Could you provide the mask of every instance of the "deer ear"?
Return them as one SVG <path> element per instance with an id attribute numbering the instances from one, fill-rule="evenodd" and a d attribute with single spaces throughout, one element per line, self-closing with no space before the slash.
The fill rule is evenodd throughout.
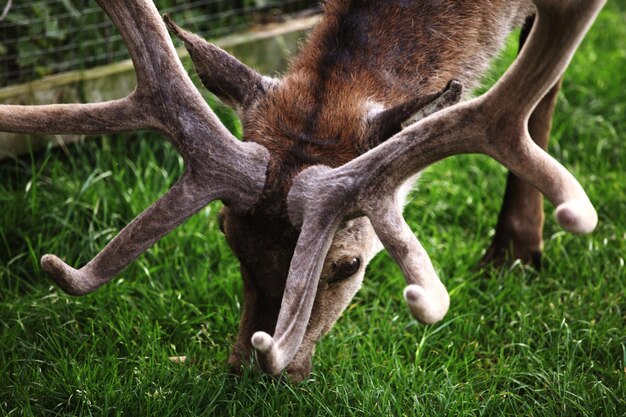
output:
<path id="1" fill-rule="evenodd" d="M 405 102 L 377 113 L 370 121 L 372 128 L 370 135 L 371 146 L 374 147 L 400 132 L 403 128 L 420 120 L 444 108 L 459 102 L 462 95 L 462 87 L 461 83 L 455 80 L 451 80 L 443 90 L 429 95 L 416 97 Z"/>
<path id="2" fill-rule="evenodd" d="M 265 96 L 266 91 L 276 82 L 273 78 L 263 76 L 241 62 L 227 52 L 196 35 L 181 28 L 173 22 L 169 16 L 165 15 L 164 20 L 169 30 L 183 41 L 201 81 L 206 88 L 220 98 L 223 102 L 239 111 L 244 111 L 257 101 L 261 97 Z"/>

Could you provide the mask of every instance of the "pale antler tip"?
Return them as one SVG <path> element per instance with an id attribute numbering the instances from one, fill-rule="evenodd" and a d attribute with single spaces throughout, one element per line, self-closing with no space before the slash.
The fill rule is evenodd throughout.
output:
<path id="1" fill-rule="evenodd" d="M 405 288 L 404 293 L 404 297 L 407 303 L 411 304 L 409 305 L 414 305 L 418 303 L 424 292 L 422 288 L 416 285 L 410 285 Z"/>
<path id="2" fill-rule="evenodd" d="M 252 337 L 251 341 L 253 346 L 256 350 L 260 352 L 265 353 L 270 351 L 273 345 L 273 338 L 268 334 L 264 332 L 256 332 Z"/>
<path id="3" fill-rule="evenodd" d="M 279 375 L 286 365 L 289 359 L 285 356 L 285 352 L 278 348 L 272 336 L 264 332 L 258 331 L 252 337 L 251 342 L 257 354 L 257 358 L 263 371 L 271 375 Z"/>
<path id="4" fill-rule="evenodd" d="M 555 213 L 556 218 L 561 227 L 570 232 L 584 234 L 592 232 L 597 225 L 598 219 L 597 213 L 589 201 L 569 201 L 558 206 Z"/>
<path id="5" fill-rule="evenodd" d="M 442 300 L 437 300 L 437 294 L 431 294 L 425 289 L 418 285 L 413 284 L 407 286 L 404 291 L 404 297 L 414 317 L 419 321 L 425 324 L 433 324 L 441 320 L 447 313 L 449 305 L 449 296 L 445 290 L 445 296 L 439 297 Z"/>

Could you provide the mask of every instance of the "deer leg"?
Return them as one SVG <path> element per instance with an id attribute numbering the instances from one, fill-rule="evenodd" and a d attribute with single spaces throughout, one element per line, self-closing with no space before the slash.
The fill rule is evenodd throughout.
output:
<path id="1" fill-rule="evenodd" d="M 490 264 L 499 266 L 518 259 L 524 263 L 533 265 L 536 269 L 540 269 L 542 256 L 543 242 L 542 236 L 544 219 L 543 196 L 537 189 L 514 174 L 509 172 L 502 204 L 499 214 L 494 237 L 491 244 L 481 262 L 481 267 Z M 547 150 L 550 136 L 551 126 L 558 93 L 562 82 L 562 77 L 549 91 L 538 104 L 529 118 L 528 127 L 531 139 L 543 150 Z M 523 47 L 534 22 L 534 17 L 527 19 L 520 36 L 520 53 Z"/>

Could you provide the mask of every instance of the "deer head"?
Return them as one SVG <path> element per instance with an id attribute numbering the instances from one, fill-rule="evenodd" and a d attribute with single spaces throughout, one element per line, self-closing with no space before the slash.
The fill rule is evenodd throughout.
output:
<path id="1" fill-rule="evenodd" d="M 185 173 L 167 193 L 124 228 L 96 257 L 77 271 L 52 254 L 43 256 L 41 266 L 64 291 L 78 296 L 104 285 L 150 246 L 212 200 L 224 202 L 219 224 L 240 263 L 247 298 L 239 336 L 230 361 L 236 367 L 254 348 L 264 371 L 276 375 L 286 368 L 295 375 L 308 374 L 315 343 L 332 326 L 360 286 L 367 263 L 383 246 L 399 265 L 408 283 L 404 295 L 412 314 L 422 323 L 435 323 L 445 316 L 451 301 L 424 250 L 403 219 L 401 211 L 408 181 L 423 168 L 450 155 L 481 152 L 494 158 L 541 191 L 556 207 L 556 220 L 568 231 L 583 233 L 593 231 L 598 217 L 580 185 L 570 173 L 531 141 L 526 128 L 530 112 L 562 74 L 581 39 L 605 0 L 538 0 L 510 2 L 490 6 L 488 19 L 477 18 L 487 10 L 473 5 L 458 15 L 417 1 L 381 6 L 375 2 L 327 1 L 325 17 L 286 76 L 279 80 L 261 76 L 223 51 L 179 27 L 166 17 L 164 23 L 151 1 L 100 0 L 100 4 L 119 29 L 129 49 L 137 74 L 137 89 L 126 98 L 106 103 L 39 106 L 0 106 L 0 130 L 29 133 L 105 133 L 143 129 L 157 130 L 169 139 L 186 163 Z M 461 85 L 472 86 L 511 28 L 535 10 L 538 18 L 524 51 L 500 81 L 483 96 L 460 104 Z M 244 124 L 244 142 L 237 141 L 220 123 L 183 70 L 166 29 L 166 25 L 186 46 L 204 85 L 239 112 Z M 469 18 L 476 32 L 472 36 L 460 29 L 459 15 Z M 388 25 L 400 27 L 392 33 L 383 29 Z M 418 20 L 421 33 L 410 25 Z"/>

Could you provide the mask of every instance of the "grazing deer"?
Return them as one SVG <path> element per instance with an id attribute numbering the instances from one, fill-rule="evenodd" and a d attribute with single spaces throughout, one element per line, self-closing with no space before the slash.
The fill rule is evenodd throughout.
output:
<path id="1" fill-rule="evenodd" d="M 581 233 L 592 232 L 598 216 L 580 185 L 568 171 L 544 152 L 560 77 L 605 0 L 483 0 L 447 2 L 420 0 L 326 0 L 324 16 L 282 80 L 261 76 L 222 50 L 181 29 L 165 16 L 165 24 L 151 1 L 98 0 L 118 28 L 129 49 L 137 74 L 137 89 L 125 98 L 105 103 L 34 106 L 0 106 L 0 130 L 25 133 L 90 134 L 150 129 L 165 134 L 184 159 L 187 170 L 169 191 L 122 230 L 96 257 L 77 271 L 53 255 L 44 255 L 40 265 L 66 293 L 84 295 L 105 284 L 159 239 L 211 201 L 219 199 L 225 204 L 219 222 L 228 242 L 240 262 L 246 299 L 239 334 L 229 361 L 235 369 L 255 351 L 263 370 L 274 375 L 285 369 L 297 379 L 309 373 L 315 342 L 331 328 L 359 287 L 368 261 L 384 246 L 402 270 L 408 284 L 403 294 L 414 317 L 424 323 L 441 321 L 449 308 L 449 296 L 424 250 L 400 214 L 408 183 L 423 168 L 450 155 L 483 152 L 505 165 L 511 172 L 494 242 L 485 258 L 497 262 L 510 255 L 533 261 L 541 249 L 542 208 L 538 189 L 556 206 L 556 219 L 565 230 Z M 458 104 L 462 87 L 473 88 L 512 29 L 523 24 L 529 15 L 536 17 L 532 29 L 528 20 L 522 38 L 528 37 L 518 59 L 492 89 L 480 97 Z M 186 44 L 203 84 L 240 113 L 244 127 L 244 142 L 237 141 L 217 119 L 182 68 L 165 25 Z"/>

